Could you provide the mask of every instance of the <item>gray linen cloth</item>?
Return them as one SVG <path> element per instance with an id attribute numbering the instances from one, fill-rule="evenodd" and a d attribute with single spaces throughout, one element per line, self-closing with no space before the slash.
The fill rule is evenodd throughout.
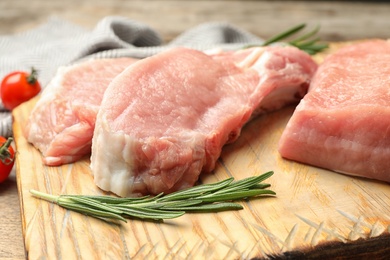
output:
<path id="1" fill-rule="evenodd" d="M 105 58 L 126 57 L 144 58 L 176 46 L 183 46 L 200 50 L 205 50 L 214 48 L 231 49 L 236 49 L 253 44 L 262 44 L 262 39 L 246 31 L 224 22 L 212 22 L 199 25 L 186 31 L 170 42 L 165 44 L 158 33 L 147 25 L 122 17 L 110 16 L 100 20 L 93 30 L 87 30 L 82 27 L 54 17 L 49 19 L 46 23 L 32 30 L 13 35 L 0 36 L 0 80 L 7 74 L 15 70 L 21 70 L 30 71 L 32 66 L 39 71 L 39 80 L 44 89 L 59 67 L 88 58 Z M 0 136 L 12 136 L 12 116 L 3 106 L 0 99 Z"/>

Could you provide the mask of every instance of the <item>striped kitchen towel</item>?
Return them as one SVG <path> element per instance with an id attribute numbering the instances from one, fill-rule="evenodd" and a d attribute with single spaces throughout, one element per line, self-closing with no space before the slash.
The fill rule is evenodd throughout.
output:
<path id="1" fill-rule="evenodd" d="M 39 80 L 44 88 L 60 66 L 70 64 L 86 58 L 109 58 L 125 56 L 139 58 L 147 57 L 176 46 L 183 46 L 203 50 L 215 48 L 230 49 L 241 48 L 246 45 L 263 43 L 262 39 L 246 31 L 224 22 L 215 22 L 202 24 L 183 33 L 169 43 L 163 43 L 159 34 L 147 25 L 122 17 L 110 16 L 101 20 L 92 31 L 57 18 L 50 18 L 48 22 L 33 30 L 14 35 L 0 36 L 0 80 L 9 72 L 16 70 L 23 70 L 28 71 L 34 66 L 39 72 Z M 0 100 L 0 135 L 8 137 L 12 135 L 12 118 L 10 112 L 5 109 Z"/>

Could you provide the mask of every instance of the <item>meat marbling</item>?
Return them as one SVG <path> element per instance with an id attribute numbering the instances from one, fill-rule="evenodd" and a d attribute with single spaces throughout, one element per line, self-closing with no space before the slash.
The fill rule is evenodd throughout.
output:
<path id="1" fill-rule="evenodd" d="M 343 48 L 328 57 L 319 68 L 313 79 L 309 92 L 296 108 L 283 133 L 279 145 L 279 153 L 285 158 L 351 175 L 356 175 L 390 182 L 390 61 L 390 42 L 382 40 L 372 40 L 367 42 L 357 43 Z"/>
<path id="2" fill-rule="evenodd" d="M 128 68 L 111 82 L 105 94 L 97 117 L 92 146 L 91 166 L 95 183 L 104 190 L 111 191 L 121 196 L 131 196 L 137 194 L 157 194 L 161 192 L 167 193 L 195 185 L 200 173 L 212 171 L 224 145 L 237 139 L 243 126 L 253 115 L 277 109 L 291 103 L 298 102 L 306 92 L 311 78 L 318 66 L 309 55 L 293 47 L 280 47 L 254 48 L 236 52 L 222 52 L 208 55 L 199 51 L 183 48 L 176 48 L 139 61 L 136 65 Z"/>
<path id="3" fill-rule="evenodd" d="M 59 68 L 55 76 L 41 94 L 41 96 L 29 117 L 27 125 L 24 132 L 27 140 L 42 152 L 43 157 L 43 161 L 46 165 L 55 166 L 73 162 L 90 153 L 93 132 L 97 113 L 104 93 L 111 80 L 136 60 L 131 58 L 122 58 L 118 59 L 104 59 L 87 61 L 73 65 L 66 66 Z"/>

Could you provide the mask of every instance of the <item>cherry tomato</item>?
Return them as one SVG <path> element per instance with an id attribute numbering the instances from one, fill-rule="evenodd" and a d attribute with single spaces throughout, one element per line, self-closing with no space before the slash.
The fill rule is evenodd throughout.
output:
<path id="1" fill-rule="evenodd" d="M 1 83 L 1 97 L 4 107 L 10 110 L 14 109 L 15 107 L 37 95 L 41 90 L 41 86 L 37 78 L 37 72 L 33 67 L 30 74 L 22 71 L 16 71 L 9 74 L 4 77 Z"/>
<path id="2" fill-rule="evenodd" d="M 8 177 L 11 171 L 14 164 L 15 154 L 14 150 L 11 144 L 13 140 L 11 137 L 7 139 L 1 136 L 0 137 L 0 183 L 5 181 Z"/>

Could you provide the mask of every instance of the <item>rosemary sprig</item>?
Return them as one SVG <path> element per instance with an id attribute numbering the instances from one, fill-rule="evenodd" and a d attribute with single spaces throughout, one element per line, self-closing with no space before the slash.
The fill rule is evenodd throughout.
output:
<path id="1" fill-rule="evenodd" d="M 31 194 L 36 197 L 56 204 L 67 209 L 104 220 L 120 220 L 126 222 L 126 219 L 136 218 L 140 219 L 160 221 L 166 219 L 170 219 L 179 217 L 188 212 L 216 212 L 230 210 L 238 210 L 243 208 L 240 204 L 231 202 L 266 195 L 275 195 L 275 192 L 267 189 L 270 185 L 262 182 L 272 176 L 274 172 L 270 171 L 259 176 L 255 176 L 236 181 L 232 178 L 210 184 L 203 184 L 169 194 L 160 194 L 154 197 L 148 196 L 133 198 L 121 198 L 109 196 L 69 195 L 61 195 L 57 196 L 40 192 L 35 190 L 30 190 Z"/>
<path id="2" fill-rule="evenodd" d="M 319 25 L 312 30 L 296 38 L 291 40 L 286 40 L 295 35 L 303 30 L 306 26 L 306 24 L 300 24 L 293 27 L 266 40 L 261 46 L 267 46 L 277 42 L 285 42 L 286 44 L 294 46 L 306 52 L 311 55 L 313 55 L 324 50 L 324 49 L 328 48 L 328 44 L 320 42 L 320 38 L 318 37 L 312 38 L 316 35 L 320 28 Z M 247 47 L 253 47 L 252 45 Z"/>

